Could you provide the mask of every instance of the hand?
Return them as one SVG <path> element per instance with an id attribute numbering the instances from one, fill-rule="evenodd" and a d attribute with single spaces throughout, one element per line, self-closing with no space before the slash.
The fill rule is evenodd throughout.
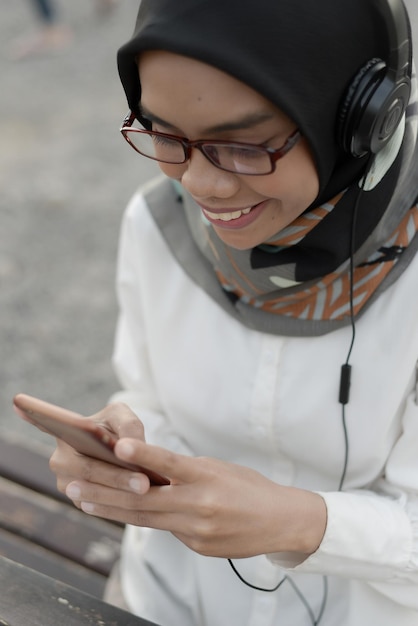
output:
<path id="1" fill-rule="evenodd" d="M 94 475 L 99 484 L 109 484 L 126 486 L 133 482 L 139 491 L 144 492 L 150 487 L 149 479 L 143 474 L 123 470 L 114 465 L 82 455 L 61 440 L 57 439 L 57 446 L 50 460 L 50 467 L 57 477 L 57 488 L 65 494 L 68 484 L 76 480 L 90 480 L 90 476 Z M 144 432 L 143 425 L 135 414 L 125 404 L 112 404 L 90 418 L 101 424 L 120 437 L 133 437 L 144 441 Z M 79 502 L 74 501 L 75 505 L 79 507 Z"/>
<path id="2" fill-rule="evenodd" d="M 118 457 L 131 463 L 139 463 L 170 478 L 172 485 L 152 488 L 146 491 L 134 488 L 134 483 L 129 484 L 126 476 L 115 483 L 111 475 L 97 474 L 93 465 L 88 480 L 78 481 L 69 485 L 67 495 L 75 498 L 85 512 L 126 523 L 170 531 L 187 546 L 201 554 L 228 558 L 238 558 L 274 552 L 293 551 L 307 555 L 315 551 L 320 543 L 326 527 L 326 508 L 323 499 L 318 495 L 307 491 L 278 485 L 251 469 L 209 458 L 196 458 L 180 455 L 135 439 L 122 439 L 117 443 L 115 451 Z"/>

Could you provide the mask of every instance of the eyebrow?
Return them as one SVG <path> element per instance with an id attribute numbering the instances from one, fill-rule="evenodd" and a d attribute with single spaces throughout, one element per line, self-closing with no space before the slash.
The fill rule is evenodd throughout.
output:
<path id="1" fill-rule="evenodd" d="M 203 130 L 203 134 L 212 134 L 231 131 L 249 129 L 274 118 L 273 113 L 266 111 L 261 111 L 259 112 L 250 113 L 236 120 L 226 121 L 226 122 L 209 127 Z M 140 112 L 142 116 L 151 122 L 157 123 L 168 128 L 174 128 L 171 124 L 154 114 L 145 107 L 140 104 Z"/>

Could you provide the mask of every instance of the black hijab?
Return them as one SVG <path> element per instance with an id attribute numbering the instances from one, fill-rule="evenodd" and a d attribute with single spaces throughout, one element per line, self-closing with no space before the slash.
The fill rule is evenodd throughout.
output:
<path id="1" fill-rule="evenodd" d="M 364 0 L 260 0 L 256 3 L 244 0 L 142 0 L 133 38 L 118 53 L 118 66 L 130 108 L 135 112 L 141 95 L 135 56 L 145 49 L 161 49 L 192 57 L 212 65 L 232 75 L 253 88 L 275 104 L 291 118 L 301 130 L 311 147 L 319 173 L 320 183 L 320 201 L 328 198 L 350 184 L 365 164 L 346 155 L 336 142 L 336 129 L 340 108 L 349 84 L 360 69 L 371 59 L 377 57 L 387 61 L 389 56 L 387 31 L 372 1 Z"/>

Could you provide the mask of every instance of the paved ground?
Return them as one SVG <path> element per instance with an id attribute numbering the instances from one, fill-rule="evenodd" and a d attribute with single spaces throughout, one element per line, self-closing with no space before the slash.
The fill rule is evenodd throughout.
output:
<path id="1" fill-rule="evenodd" d="M 13 63 L 8 57 L 11 43 L 23 34 L 33 32 L 36 26 L 29 0 L 0 0 L 0 321 L 0 428 L 22 430 L 32 437 L 32 429 L 21 422 L 11 410 L 11 399 L 16 392 L 25 391 L 86 413 L 97 411 L 117 387 L 110 365 L 116 310 L 114 291 L 115 258 L 121 213 L 136 186 L 151 175 L 151 169 L 127 147 L 118 130 L 127 108 L 116 70 L 115 53 L 119 45 L 130 37 L 139 0 L 122 0 L 110 15 L 98 17 L 93 0 L 58 1 L 62 18 L 70 24 L 74 34 L 72 45 L 59 53 Z"/>
<path id="2" fill-rule="evenodd" d="M 117 385 L 110 364 L 116 309 L 113 284 L 118 233 L 121 214 L 134 188 L 156 170 L 134 156 L 117 132 L 127 108 L 115 67 L 115 50 L 131 34 L 139 0 L 120 0 L 119 6 L 106 17 L 96 15 L 94 0 L 57 0 L 63 19 L 73 28 L 74 40 L 70 47 L 58 54 L 17 62 L 8 59 L 10 45 L 17 36 L 34 31 L 36 23 L 28 0 L 0 0 L 0 294 L 0 429 L 18 430 L 32 437 L 34 431 L 13 415 L 10 401 L 16 392 L 25 391 L 85 413 L 91 413 L 100 408 Z M 413 14 L 414 28 L 418 32 L 418 8 L 416 0 L 406 0 Z"/>

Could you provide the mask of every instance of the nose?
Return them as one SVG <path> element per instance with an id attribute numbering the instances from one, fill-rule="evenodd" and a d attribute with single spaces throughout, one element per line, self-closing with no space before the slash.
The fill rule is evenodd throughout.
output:
<path id="1" fill-rule="evenodd" d="M 202 199 L 212 197 L 225 199 L 233 196 L 239 190 L 239 180 L 237 175 L 220 169 L 211 163 L 197 148 L 191 150 L 190 158 L 187 163 L 181 178 L 181 182 L 183 186 L 191 195 L 197 199 Z"/>

